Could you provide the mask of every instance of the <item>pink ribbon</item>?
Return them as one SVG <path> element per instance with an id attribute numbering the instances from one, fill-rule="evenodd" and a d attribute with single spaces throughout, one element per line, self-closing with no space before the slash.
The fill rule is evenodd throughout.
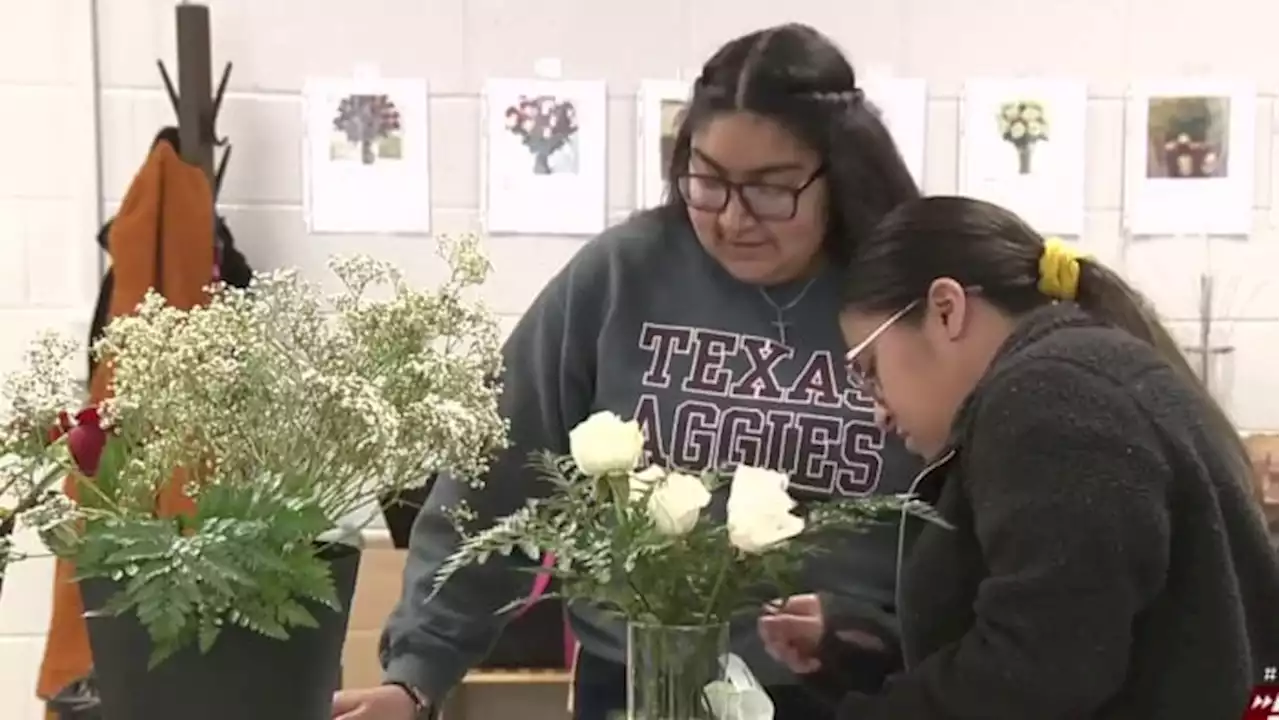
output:
<path id="1" fill-rule="evenodd" d="M 531 594 L 518 612 L 516 618 L 524 614 L 533 605 L 537 602 L 546 591 L 550 585 L 551 575 L 550 570 L 554 568 L 555 564 L 555 554 L 547 553 L 543 555 L 540 565 L 542 569 L 548 571 L 537 574 L 532 589 Z"/>
<path id="2" fill-rule="evenodd" d="M 541 572 L 535 576 L 535 581 L 530 595 L 517 613 L 517 618 L 526 613 L 546 592 L 550 584 L 551 578 L 551 572 Z M 564 648 L 566 667 L 572 667 L 577 647 L 576 639 L 569 626 L 566 615 L 564 626 Z M 540 566 L 544 570 L 549 571 L 554 568 L 556 560 L 554 554 L 548 553 L 543 555 Z"/>

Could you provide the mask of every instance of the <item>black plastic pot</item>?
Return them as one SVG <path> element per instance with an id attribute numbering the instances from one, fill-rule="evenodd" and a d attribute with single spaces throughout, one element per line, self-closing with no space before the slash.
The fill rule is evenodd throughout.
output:
<path id="1" fill-rule="evenodd" d="M 151 646 L 145 630 L 132 614 L 110 617 L 90 617 L 87 623 L 103 720 L 327 720 L 331 713 L 332 694 L 341 686 L 341 657 L 360 558 L 360 550 L 344 545 L 329 545 L 320 554 L 330 561 L 342 612 L 319 606 L 310 607 L 320 627 L 314 629 L 296 628 L 285 642 L 237 627 L 226 627 L 208 653 L 202 654 L 194 646 L 182 649 L 153 670 L 147 669 Z M 89 578 L 80 584 L 86 609 L 100 609 L 118 588 L 114 581 Z"/>
<path id="2" fill-rule="evenodd" d="M 408 547 L 412 526 L 434 483 L 434 475 L 424 486 L 408 489 L 396 494 L 388 494 L 378 498 L 385 522 L 395 548 L 402 550 Z"/>

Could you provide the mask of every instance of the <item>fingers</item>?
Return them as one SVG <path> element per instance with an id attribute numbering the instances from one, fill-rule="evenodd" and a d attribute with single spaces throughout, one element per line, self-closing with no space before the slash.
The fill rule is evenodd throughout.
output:
<path id="1" fill-rule="evenodd" d="M 339 691 L 334 694 L 331 715 L 331 720 L 359 720 L 366 717 L 364 704 L 357 693 Z"/>
<path id="2" fill-rule="evenodd" d="M 349 692 L 339 691 L 334 693 L 332 707 L 332 717 L 337 718 L 346 713 L 352 712 L 360 707 L 361 703 L 357 694 Z"/>
<path id="3" fill-rule="evenodd" d="M 819 615 L 821 612 L 820 602 L 817 594 L 802 594 L 789 598 L 785 606 L 788 612 L 799 615 Z"/>
<path id="4" fill-rule="evenodd" d="M 810 593 L 809 594 L 795 595 L 776 599 L 766 603 L 764 613 L 769 614 L 818 615 L 822 612 L 818 595 Z"/>
<path id="5" fill-rule="evenodd" d="M 756 626 L 762 639 L 774 638 L 794 642 L 804 641 L 812 644 L 822 637 L 822 617 L 811 615 L 801 615 L 780 614 L 776 615 L 762 615 Z"/>
<path id="6" fill-rule="evenodd" d="M 765 642 L 765 648 L 769 655 L 776 661 L 782 664 L 797 674 L 807 674 L 818 670 L 821 664 L 812 647 L 783 640 L 785 641 Z"/>
<path id="7" fill-rule="evenodd" d="M 758 631 L 767 653 L 776 660 L 798 674 L 805 674 L 816 671 L 821 665 L 817 657 L 817 650 L 822 632 L 821 618 L 786 614 L 762 616 L 758 623 Z"/>

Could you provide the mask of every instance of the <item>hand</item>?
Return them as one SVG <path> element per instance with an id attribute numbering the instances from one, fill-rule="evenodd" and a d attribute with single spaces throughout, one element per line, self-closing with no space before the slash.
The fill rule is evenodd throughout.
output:
<path id="1" fill-rule="evenodd" d="M 787 598 L 768 604 L 758 623 L 758 630 L 766 650 L 774 659 L 783 664 L 796 674 L 807 674 L 820 670 L 819 649 L 825 629 L 820 601 L 816 594 L 806 594 Z"/>
<path id="2" fill-rule="evenodd" d="M 414 702 L 405 690 L 398 686 L 386 685 L 380 687 L 344 690 L 335 693 L 332 708 L 332 720 L 415 720 L 416 710 Z"/>

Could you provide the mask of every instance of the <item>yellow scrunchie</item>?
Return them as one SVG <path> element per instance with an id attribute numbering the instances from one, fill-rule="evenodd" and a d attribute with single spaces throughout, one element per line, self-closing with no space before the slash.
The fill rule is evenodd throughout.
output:
<path id="1" fill-rule="evenodd" d="M 1046 296 L 1060 300 L 1072 300 L 1076 298 L 1079 289 L 1080 267 L 1080 258 L 1088 257 L 1074 246 L 1056 237 L 1045 239 L 1043 252 L 1039 261 L 1039 272 L 1038 289 Z"/>

